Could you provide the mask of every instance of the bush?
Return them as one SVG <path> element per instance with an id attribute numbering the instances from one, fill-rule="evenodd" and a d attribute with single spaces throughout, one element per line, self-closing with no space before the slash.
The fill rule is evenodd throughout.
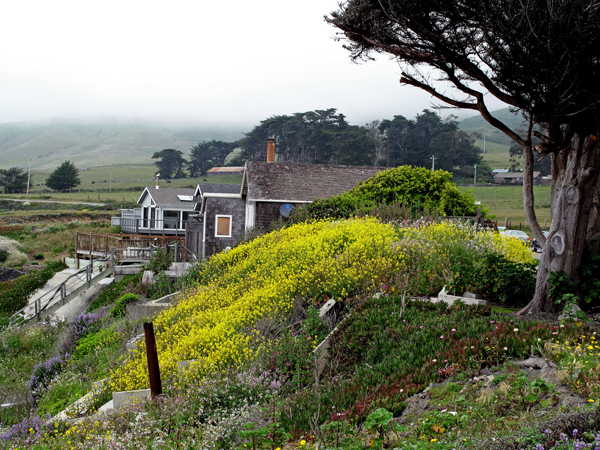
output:
<path id="1" fill-rule="evenodd" d="M 319 311 L 310 305 L 307 310 L 307 318 L 302 324 L 301 329 L 285 329 L 277 342 L 273 344 L 265 356 L 265 366 L 282 384 L 287 391 L 299 389 L 314 382 L 315 356 L 312 351 L 328 335 L 328 329 L 319 317 Z"/>
<path id="2" fill-rule="evenodd" d="M 173 262 L 173 256 L 165 250 L 161 248 L 154 252 L 146 266 L 146 269 L 152 271 L 156 274 L 163 271 L 168 270 Z"/>
<path id="3" fill-rule="evenodd" d="M 134 294 L 126 294 L 120 298 L 115 305 L 109 312 L 112 317 L 116 318 L 120 318 L 125 316 L 126 306 L 130 303 L 138 300 L 141 296 Z"/>
<path id="4" fill-rule="evenodd" d="M 45 267 L 39 271 L 35 271 L 28 275 L 20 277 L 11 281 L 2 283 L 0 290 L 0 314 L 10 315 L 27 305 L 28 298 L 38 289 L 44 286 L 49 279 L 57 272 L 66 269 L 68 266 L 62 262 L 55 261 L 50 263 Z"/>
<path id="5" fill-rule="evenodd" d="M 40 397 L 43 390 L 47 387 L 51 380 L 59 374 L 63 370 L 66 365 L 66 362 L 70 355 L 68 353 L 62 356 L 56 356 L 51 358 L 46 361 L 35 366 L 32 374 L 30 378 L 29 386 L 34 400 Z"/>
<path id="6" fill-rule="evenodd" d="M 33 255 L 34 259 L 37 260 L 44 260 L 44 255 L 41 253 Z"/>
<path id="7" fill-rule="evenodd" d="M 1 249 L 0 250 L 0 263 L 4 263 L 8 258 L 9 254 L 7 250 Z"/>
<path id="8" fill-rule="evenodd" d="M 3 263 L 8 266 L 13 267 L 21 266 L 27 262 L 27 256 L 20 249 L 20 244 L 16 240 L 12 239 L 2 236 L 0 236 L 0 251 L 6 252 L 7 256 Z"/>
<path id="9" fill-rule="evenodd" d="M 237 246 L 228 252 L 216 254 L 207 262 L 197 265 L 185 278 L 198 281 L 178 303 L 154 318 L 158 350 L 161 355 L 161 372 L 167 378 L 175 374 L 178 361 L 199 358 L 201 362 L 193 368 L 201 374 L 211 373 L 234 364 L 241 365 L 254 358 L 257 352 L 251 336 L 243 331 L 264 319 L 290 314 L 297 298 L 316 307 L 331 297 L 342 302 L 358 293 L 399 290 L 402 280 L 395 275 L 409 268 L 419 283 L 413 283 L 417 291 L 429 294 L 435 286 L 449 282 L 454 254 L 460 246 L 472 248 L 472 252 L 499 251 L 511 259 L 533 260 L 532 252 L 521 243 L 508 243 L 506 238 L 495 233 L 476 233 L 473 227 L 446 222 L 432 224 L 421 221 L 405 228 L 381 223 L 373 217 L 332 222 L 322 221 L 294 225 L 257 238 L 248 243 Z M 146 356 L 134 351 L 122 367 L 117 368 L 112 377 L 113 388 L 117 390 L 139 389 L 148 382 L 142 371 Z M 406 249 L 410 250 L 410 265 L 407 261 Z"/>
<path id="10" fill-rule="evenodd" d="M 466 291 L 474 292 L 491 301 L 503 303 L 512 307 L 525 306 L 533 297 L 535 293 L 537 270 L 535 263 L 523 263 L 511 261 L 501 255 L 491 253 L 486 255 L 485 259 L 481 265 L 467 264 L 462 265 L 448 286 L 448 292 L 455 295 L 461 295 Z"/>
<path id="11" fill-rule="evenodd" d="M 119 346 L 122 338 L 121 334 L 115 331 L 114 327 L 102 329 L 95 333 L 91 333 L 80 339 L 77 344 L 74 356 L 77 360 L 83 357 L 94 354 L 105 348 Z"/>
<path id="12" fill-rule="evenodd" d="M 102 307 L 114 304 L 119 299 L 130 286 L 136 286 L 140 283 L 143 273 L 139 273 L 126 276 L 121 281 L 113 283 L 104 289 L 91 303 L 88 309 L 90 312 Z"/>
<path id="13" fill-rule="evenodd" d="M 107 315 L 104 313 L 82 313 L 76 317 L 71 324 L 74 333 L 77 340 L 84 337 L 90 333 L 94 333 L 100 330 L 102 326 L 102 319 Z"/>
<path id="14" fill-rule="evenodd" d="M 301 223 L 308 219 L 337 218 L 346 218 L 368 214 L 375 206 L 396 204 L 403 205 L 414 215 L 426 212 L 454 216 L 475 216 L 477 208 L 470 192 L 461 193 L 459 188 L 450 181 L 452 174 L 441 170 L 433 171 L 424 168 L 408 166 L 401 166 L 380 172 L 346 193 L 326 199 L 320 199 L 296 209 L 292 215 L 292 223 Z M 483 209 L 484 216 L 487 210 Z"/>

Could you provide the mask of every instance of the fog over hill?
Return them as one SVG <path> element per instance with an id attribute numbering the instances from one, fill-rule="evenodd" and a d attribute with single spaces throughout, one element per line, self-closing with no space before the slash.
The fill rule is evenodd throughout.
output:
<path id="1" fill-rule="evenodd" d="M 209 126 L 173 125 L 139 122 L 89 122 L 49 121 L 47 122 L 28 122 L 0 124 L 0 168 L 19 167 L 27 167 L 30 158 L 32 158 L 32 168 L 39 169 L 54 168 L 67 159 L 75 162 L 78 167 L 107 165 L 116 163 L 123 164 L 137 164 L 155 162 L 150 159 L 154 152 L 167 148 L 174 148 L 188 155 L 190 147 L 203 140 L 217 139 L 227 141 L 234 141 L 243 137 L 243 128 Z"/>
<path id="2" fill-rule="evenodd" d="M 113 120 L 80 122 L 64 120 L 0 124 L 0 168 L 4 169 L 15 166 L 24 168 L 28 166 L 29 158 L 32 158 L 32 169 L 53 169 L 67 159 L 73 161 L 79 167 L 105 166 L 112 164 L 135 164 L 152 163 L 151 157 L 154 152 L 167 148 L 174 148 L 188 155 L 191 147 L 201 141 L 214 139 L 232 142 L 243 137 L 243 132 L 249 131 L 252 127 L 230 125 L 190 125 L 135 121 L 126 122 Z M 469 133 L 486 131 L 486 139 L 491 142 L 509 145 L 510 139 L 491 126 L 481 116 L 477 115 L 460 121 L 460 128 Z M 522 121 L 521 117 L 510 112 L 505 108 L 491 113 L 513 129 L 518 130 Z"/>
<path id="3" fill-rule="evenodd" d="M 488 141 L 506 145 L 510 145 L 512 141 L 509 137 L 488 123 L 481 115 L 477 114 L 478 115 L 460 121 L 459 128 L 467 133 L 478 132 L 483 136 L 483 130 L 486 129 L 486 138 Z M 510 112 L 509 108 L 503 108 L 503 109 L 492 111 L 491 114 L 506 125 L 513 130 L 518 132 L 520 128 L 524 126 L 524 121 L 521 115 Z"/>

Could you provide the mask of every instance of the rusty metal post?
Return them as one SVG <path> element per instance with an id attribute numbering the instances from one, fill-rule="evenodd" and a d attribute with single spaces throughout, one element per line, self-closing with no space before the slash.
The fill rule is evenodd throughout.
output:
<path id="1" fill-rule="evenodd" d="M 144 328 L 145 339 L 147 354 L 148 369 L 151 394 L 152 398 L 162 394 L 162 389 L 159 366 L 156 343 L 152 322 L 143 324 Z"/>

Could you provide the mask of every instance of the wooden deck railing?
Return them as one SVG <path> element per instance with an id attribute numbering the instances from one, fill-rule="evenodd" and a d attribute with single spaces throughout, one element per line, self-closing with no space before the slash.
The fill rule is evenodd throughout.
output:
<path id="1" fill-rule="evenodd" d="M 76 242 L 76 255 L 78 258 L 85 257 L 95 258 L 102 257 L 110 258 L 111 249 L 115 249 L 115 253 L 118 260 L 122 258 L 129 259 L 132 255 L 143 260 L 149 259 L 151 253 L 150 249 L 157 249 L 176 244 L 181 247 L 185 240 L 185 236 L 159 236 L 137 235 L 127 235 L 123 236 L 119 235 L 87 233 L 77 233 Z"/>

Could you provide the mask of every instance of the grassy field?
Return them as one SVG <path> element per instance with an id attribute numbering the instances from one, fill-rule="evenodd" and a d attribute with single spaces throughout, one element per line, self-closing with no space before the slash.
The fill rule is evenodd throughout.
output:
<path id="1" fill-rule="evenodd" d="M 481 201 L 482 204 L 490 208 L 490 213 L 495 215 L 500 225 L 504 226 L 506 217 L 512 222 L 512 228 L 518 228 L 520 221 L 524 227 L 525 221 L 525 216 L 523 204 L 523 190 L 522 186 L 476 186 L 474 187 L 461 187 L 462 190 L 471 190 L 476 201 Z M 548 228 L 550 224 L 550 186 L 534 186 L 534 196 L 536 208 L 536 215 L 542 227 L 544 224 L 545 219 Z"/>
<path id="2" fill-rule="evenodd" d="M 117 201 L 137 201 L 145 186 L 154 186 L 155 182 L 153 177 L 157 167 L 151 164 L 133 166 L 125 165 L 112 165 L 112 183 L 111 180 L 111 166 L 104 166 L 92 167 L 88 170 L 79 171 L 81 184 L 70 193 L 44 193 L 40 192 L 46 187 L 41 185 L 51 172 L 50 170 L 32 172 L 33 181 L 30 188 L 30 199 L 46 198 L 51 200 L 103 202 L 111 199 Z M 199 181 L 205 180 L 215 183 L 232 183 L 241 184 L 242 176 L 215 176 L 206 178 L 191 178 L 172 180 L 170 184 L 164 180 L 160 180 L 160 185 L 168 187 L 195 187 Z M 25 194 L 0 194 L 0 198 L 26 198 Z"/>
<path id="3" fill-rule="evenodd" d="M 145 186 L 153 186 L 156 166 L 149 164 L 131 166 L 123 164 L 112 166 L 112 183 L 109 182 L 111 178 L 111 166 L 92 167 L 88 170 L 80 171 L 81 185 L 71 193 L 43 193 L 39 192 L 45 186 L 38 186 L 50 173 L 50 171 L 33 171 L 33 181 L 29 199 L 42 199 L 64 201 L 102 202 L 113 201 L 115 210 L 130 202 L 136 202 Z M 476 200 L 489 207 L 492 214 L 496 215 L 500 225 L 504 225 L 505 218 L 512 222 L 513 227 L 518 227 L 519 222 L 525 225 L 525 216 L 523 208 L 522 186 L 478 186 L 460 188 L 464 190 L 472 189 Z M 484 158 L 493 168 L 507 167 L 509 163 L 508 146 L 486 141 L 486 153 Z M 548 227 L 550 218 L 550 186 L 535 186 L 534 191 L 538 219 L 542 225 L 546 218 Z M 168 185 L 164 179 L 160 181 L 161 186 L 176 187 L 194 187 L 198 181 L 203 181 L 203 178 L 173 180 Z M 209 182 L 224 183 L 241 183 L 242 176 L 219 176 L 206 178 Z M 0 194 L 0 198 L 26 198 L 25 194 Z M 13 212 L 17 215 L 28 214 L 25 212 Z M 483 147 L 483 141 L 476 141 Z"/>
<path id="4" fill-rule="evenodd" d="M 492 169 L 501 168 L 507 168 L 510 166 L 509 147 L 508 145 L 499 144 L 494 142 L 486 141 L 486 152 L 483 156 L 484 161 L 490 165 Z M 475 145 L 483 150 L 483 140 L 479 139 L 475 141 Z"/>

